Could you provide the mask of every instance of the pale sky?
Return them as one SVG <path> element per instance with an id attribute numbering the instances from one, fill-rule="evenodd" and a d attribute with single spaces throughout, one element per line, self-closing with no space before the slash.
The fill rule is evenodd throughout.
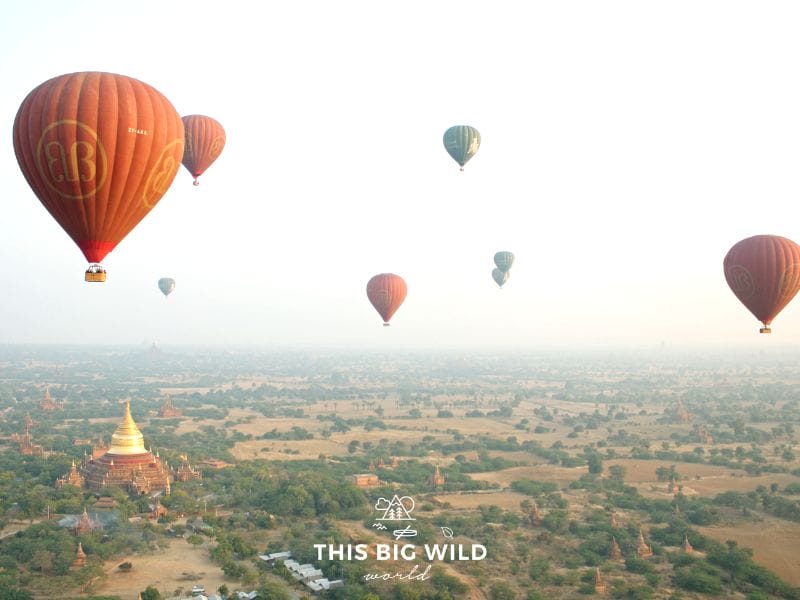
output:
<path id="1" fill-rule="evenodd" d="M 263 345 L 522 348 L 723 344 L 757 348 L 800 343 L 800 299 L 796 299 L 774 321 L 772 336 L 758 335 L 759 324 L 731 293 L 721 263 L 731 245 L 753 234 L 776 234 L 800 241 L 800 75 L 800 3 L 718 1 L 628 2 L 346 1 L 266 2 L 147 0 L 137 2 L 16 0 L 0 6 L 0 117 L 5 131 L 0 157 L 5 213 L 0 238 L 0 275 L 6 286 L 0 301 L 0 343 L 258 344 Z M 33 195 L 17 165 L 11 140 L 14 116 L 27 93 L 50 77 L 83 70 L 111 71 L 140 79 L 162 92 L 181 114 L 207 114 L 222 123 L 228 136 L 224 153 L 195 186 L 183 167 L 161 202 L 105 260 L 107 284 L 84 283 L 85 258 Z M 409 295 L 386 329 L 364 294 L 370 276 L 394 272 L 406 279 Z M 443 149 L 442 134 L 453 124 L 469 124 L 481 131 L 482 145 L 463 173 Z M 517 255 L 509 281 L 500 291 L 491 279 L 493 254 L 506 249 Z M 159 277 L 174 277 L 178 286 L 167 300 L 156 287 Z"/>

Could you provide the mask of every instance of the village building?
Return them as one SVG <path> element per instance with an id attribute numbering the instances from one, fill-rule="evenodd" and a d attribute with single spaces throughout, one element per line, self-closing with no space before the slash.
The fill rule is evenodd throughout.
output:
<path id="1" fill-rule="evenodd" d="M 350 482 L 356 486 L 362 488 L 380 486 L 380 481 L 377 475 L 372 473 L 364 473 L 362 474 L 354 474 L 349 477 Z"/>
<path id="2" fill-rule="evenodd" d="M 112 437 L 111 445 L 102 456 L 89 459 L 85 457 L 81 472 L 89 489 L 99 494 L 110 486 L 117 487 L 139 495 L 161 492 L 169 494 L 173 477 L 168 465 L 162 462 L 157 453 L 155 455 L 145 448 L 143 436 L 131 415 L 130 402 L 126 400 L 123 419 Z"/>
<path id="3" fill-rule="evenodd" d="M 640 527 L 639 534 L 637 553 L 638 558 L 647 558 L 653 555 L 652 547 L 646 543 L 645 539 L 643 535 L 642 529 Z"/>
<path id="4" fill-rule="evenodd" d="M 117 500 L 109 496 L 103 496 L 98 499 L 93 506 L 93 510 L 113 510 L 117 509 L 119 504 Z"/>

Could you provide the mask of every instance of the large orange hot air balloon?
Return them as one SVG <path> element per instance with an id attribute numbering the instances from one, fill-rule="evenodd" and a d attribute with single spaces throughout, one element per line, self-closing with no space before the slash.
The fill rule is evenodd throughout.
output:
<path id="1" fill-rule="evenodd" d="M 389 326 L 389 321 L 405 299 L 407 294 L 407 287 L 405 282 L 400 276 L 393 274 L 386 273 L 376 275 L 370 279 L 367 285 L 367 295 L 369 300 L 380 315 L 384 322 L 384 326 Z"/>
<path id="2" fill-rule="evenodd" d="M 77 245 L 90 263 L 99 263 L 141 221 L 160 200 L 174 179 L 183 157 L 184 132 L 181 118 L 167 99 L 151 86 L 126 76 L 100 72 L 79 72 L 55 77 L 31 91 L 20 106 L 13 126 L 13 141 L 17 160 L 24 175 L 39 200 Z M 105 271 L 97 264 L 92 264 L 86 273 L 86 281 L 105 281 Z"/>
<path id="3" fill-rule="evenodd" d="M 790 302 L 800 289 L 800 246 L 786 238 L 773 235 L 757 235 L 738 242 L 728 252 L 723 263 L 725 276 L 728 284 L 737 297 L 763 325 L 760 333 L 770 333 L 770 323 L 785 306 Z"/>
<path id="4" fill-rule="evenodd" d="M 220 123 L 211 117 L 200 115 L 183 116 L 185 132 L 185 148 L 182 164 L 187 168 L 194 178 L 194 186 L 199 185 L 198 177 L 206 171 L 222 152 L 226 141 L 225 131 Z"/>

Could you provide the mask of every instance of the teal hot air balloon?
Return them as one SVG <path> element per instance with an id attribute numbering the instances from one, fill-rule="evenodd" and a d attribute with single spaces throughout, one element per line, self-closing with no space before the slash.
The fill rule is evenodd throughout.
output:
<path id="1" fill-rule="evenodd" d="M 508 271 L 503 271 L 498 268 L 494 268 L 492 272 L 492 277 L 497 284 L 501 288 L 508 281 L 509 275 Z"/>
<path id="2" fill-rule="evenodd" d="M 166 297 L 174 291 L 176 283 L 174 279 L 170 278 L 161 278 L 158 282 L 158 286 L 161 291 L 164 295 Z"/>
<path id="3" fill-rule="evenodd" d="M 448 153 L 460 166 L 463 172 L 464 165 L 475 155 L 480 145 L 481 138 L 478 130 L 470 126 L 464 125 L 459 125 L 448 128 L 443 137 L 444 146 Z"/>
<path id="4" fill-rule="evenodd" d="M 515 257 L 513 253 L 508 251 L 498 251 L 494 256 L 494 262 L 497 267 L 500 271 L 507 272 L 509 271 L 513 264 Z"/>

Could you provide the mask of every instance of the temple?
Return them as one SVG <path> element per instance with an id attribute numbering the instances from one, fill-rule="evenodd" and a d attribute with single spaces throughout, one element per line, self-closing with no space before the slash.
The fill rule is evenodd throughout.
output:
<path id="1" fill-rule="evenodd" d="M 88 488 L 96 493 L 104 492 L 108 486 L 114 486 L 139 495 L 143 495 L 161 492 L 168 495 L 173 478 L 169 467 L 161 461 L 158 454 L 153 454 L 145 448 L 142 434 L 131 415 L 130 403 L 126 401 L 123 419 L 113 435 L 110 446 L 104 454 L 98 457 L 85 457 L 81 470 L 82 475 Z"/>
<path id="2" fill-rule="evenodd" d="M 84 479 L 79 472 L 74 460 L 73 461 L 70 470 L 67 474 L 57 479 L 55 483 L 56 488 L 60 489 L 64 487 L 64 485 L 72 485 L 79 488 L 83 487 L 85 482 Z"/>
<path id="3" fill-rule="evenodd" d="M 77 549 L 76 556 L 71 565 L 71 568 L 83 568 L 86 564 L 86 555 L 83 549 L 80 541 L 79 540 Z"/>
<path id="4" fill-rule="evenodd" d="M 681 547 L 681 548 L 684 553 L 686 553 L 690 554 L 694 552 L 693 546 L 691 544 L 688 539 L 688 535 L 686 533 L 684 539 L 682 546 Z"/>
<path id="5" fill-rule="evenodd" d="M 182 416 L 181 411 L 174 407 L 174 406 L 169 395 L 167 395 L 159 409 L 158 413 L 159 417 L 164 418 L 176 418 Z"/>
<path id="6" fill-rule="evenodd" d="M 48 388 L 46 387 L 44 395 L 40 403 L 40 407 L 43 411 L 50 412 L 63 409 L 63 405 L 54 401 L 51 396 Z"/>

